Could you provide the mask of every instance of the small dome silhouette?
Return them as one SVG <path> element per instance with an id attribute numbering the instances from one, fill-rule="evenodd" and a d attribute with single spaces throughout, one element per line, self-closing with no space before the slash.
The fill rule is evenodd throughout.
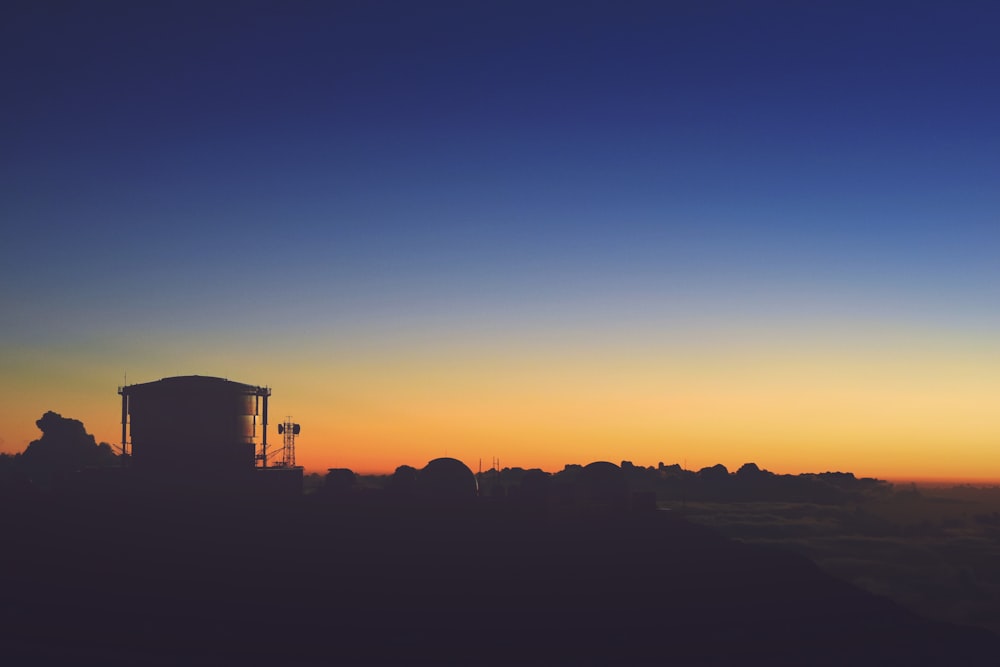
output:
<path id="1" fill-rule="evenodd" d="M 469 500 L 475 498 L 478 494 L 478 483 L 474 474 L 468 466 L 454 458 L 443 457 L 432 460 L 417 474 L 416 486 L 419 494 L 425 498 L 437 500 Z"/>
<path id="2" fill-rule="evenodd" d="M 588 464 L 581 470 L 577 481 L 578 497 L 584 504 L 612 508 L 626 506 L 628 497 L 628 486 L 624 471 L 618 466 L 612 463 L 604 461 L 599 461 Z"/>
<path id="3" fill-rule="evenodd" d="M 348 490 L 356 484 L 356 475 L 352 470 L 344 468 L 329 468 L 324 480 L 324 490 L 336 492 Z"/>
<path id="4" fill-rule="evenodd" d="M 385 488 L 388 493 L 398 496 L 412 496 L 415 490 L 418 471 L 410 465 L 400 465 L 387 481 Z"/>

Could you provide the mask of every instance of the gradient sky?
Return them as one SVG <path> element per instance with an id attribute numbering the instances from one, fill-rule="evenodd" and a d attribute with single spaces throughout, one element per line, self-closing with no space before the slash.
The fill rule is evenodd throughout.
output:
<path id="1" fill-rule="evenodd" d="M 308 468 L 386 472 L 441 456 L 551 470 L 596 460 L 738 466 L 749 460 L 776 472 L 843 470 L 884 477 L 1000 478 L 1000 39 L 1000 8 L 989 2 L 297 2 L 30 2 L 0 8 L 0 231 L 0 451 L 19 451 L 39 434 L 33 423 L 48 409 L 81 420 L 100 441 L 120 439 L 118 385 L 196 373 L 273 387 L 272 416 L 290 415 L 303 425 L 297 457 Z"/>

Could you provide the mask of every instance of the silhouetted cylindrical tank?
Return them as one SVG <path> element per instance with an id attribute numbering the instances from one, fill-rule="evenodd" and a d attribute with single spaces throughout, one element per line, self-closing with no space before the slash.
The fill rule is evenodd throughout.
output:
<path id="1" fill-rule="evenodd" d="M 182 469 L 207 472 L 231 472 L 254 469 L 255 465 L 256 418 L 264 398 L 264 415 L 266 421 L 266 400 L 270 393 L 269 389 L 213 377 L 199 376 L 182 376 L 122 387 L 123 413 L 127 413 L 130 422 L 132 463 L 137 469 L 170 471 Z"/>

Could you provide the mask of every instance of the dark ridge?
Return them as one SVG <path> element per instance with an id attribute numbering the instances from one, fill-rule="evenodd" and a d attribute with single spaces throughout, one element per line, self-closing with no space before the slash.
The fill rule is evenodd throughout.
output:
<path id="1" fill-rule="evenodd" d="M 49 412 L 38 423 L 44 434 L 22 455 L 5 459 L 0 488 L 0 655 L 6 664 L 207 665 L 445 664 L 914 665 L 965 664 L 1000 653 L 1000 640 L 989 631 L 930 621 L 825 573 L 803 556 L 731 540 L 656 505 L 672 498 L 754 499 L 785 496 L 830 503 L 887 490 L 884 484 L 840 472 L 783 477 L 746 464 L 733 474 L 720 464 L 694 473 L 673 465 L 646 468 L 600 461 L 550 474 L 537 470 L 507 469 L 475 475 L 462 461 L 436 458 L 420 470 L 405 465 L 376 482 L 347 469 L 331 469 L 314 492 L 304 495 L 302 469 L 234 469 L 222 475 L 203 468 L 126 466 L 85 432 L 81 423 Z"/>
<path id="2" fill-rule="evenodd" d="M 9 664 L 79 663 L 176 665 L 449 664 L 602 664 L 917 665 L 958 664 L 997 653 L 998 639 L 986 631 L 931 622 L 825 574 L 804 557 L 734 542 L 667 512 L 610 508 L 601 497 L 557 511 L 528 511 L 519 503 L 385 501 L 385 496 L 310 495 L 279 499 L 230 494 L 227 490 L 180 494 L 123 484 L 96 492 L 71 491 L 33 496 L 31 503 L 3 503 L 0 517 L 6 547 L 0 553 L 0 584 L 4 593 L 0 622 L 0 644 Z M 614 485 L 610 468 L 594 469 L 601 490 Z"/>

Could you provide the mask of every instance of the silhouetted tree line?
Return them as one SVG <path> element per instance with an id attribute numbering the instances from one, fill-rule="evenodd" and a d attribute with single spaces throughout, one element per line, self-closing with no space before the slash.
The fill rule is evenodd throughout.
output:
<path id="1" fill-rule="evenodd" d="M 444 467 L 428 473 L 403 464 L 390 476 L 359 476 L 349 469 L 331 469 L 318 489 L 325 495 L 340 499 L 377 491 L 388 498 L 404 501 L 413 496 L 440 494 L 439 489 L 456 487 L 460 496 L 472 493 L 482 498 L 503 498 L 532 505 L 553 500 L 579 499 L 580 493 L 597 493 L 609 498 L 646 498 L 653 502 L 682 502 L 763 501 L 838 504 L 858 500 L 861 496 L 890 491 L 890 483 L 842 472 L 809 473 L 796 475 L 776 474 L 748 462 L 732 473 L 722 464 L 689 471 L 677 464 L 642 467 L 623 460 L 619 466 L 601 461 L 589 465 L 569 464 L 557 473 L 516 467 L 487 471 L 476 476 L 478 490 L 471 481 L 471 470 L 440 460 Z M 7 489 L 24 488 L 48 489 L 65 482 L 80 470 L 117 466 L 119 458 L 109 444 L 97 442 L 80 421 L 48 411 L 35 423 L 43 434 L 18 455 L 0 455 L 0 485 Z"/>
<path id="2" fill-rule="evenodd" d="M 694 471 L 684 469 L 678 464 L 642 467 L 623 460 L 620 466 L 628 492 L 633 496 L 640 493 L 654 494 L 657 501 L 668 502 L 699 501 L 703 502 L 752 501 L 793 502 L 820 504 L 840 504 L 856 500 L 862 496 L 890 492 L 892 484 L 873 478 L 858 478 L 853 473 L 839 472 L 807 473 L 798 475 L 778 474 L 762 469 L 753 463 L 746 463 L 733 473 L 721 464 Z M 557 473 L 549 475 L 538 469 L 506 468 L 499 471 L 491 470 L 481 475 L 482 494 L 515 496 L 536 491 L 544 484 L 542 478 L 549 477 L 548 483 L 554 490 L 571 485 L 583 472 L 584 466 L 572 464 Z"/>
<path id="3" fill-rule="evenodd" d="M 42 433 L 40 438 L 31 442 L 22 453 L 0 455 L 0 485 L 6 488 L 23 489 L 27 488 L 48 489 L 65 482 L 77 472 L 90 468 L 112 467 L 118 465 L 118 457 L 108 443 L 97 443 L 93 435 L 87 433 L 81 421 L 63 417 L 54 411 L 48 411 L 35 423 Z"/>
<path id="4" fill-rule="evenodd" d="M 476 495 L 481 503 L 502 502 L 507 506 L 537 510 L 542 508 L 597 507 L 609 510 L 653 510 L 657 503 L 712 502 L 776 502 L 836 505 L 854 502 L 893 492 L 892 484 L 872 478 L 860 478 L 851 473 L 833 472 L 797 474 L 775 474 L 749 462 L 732 473 L 723 465 L 710 466 L 697 471 L 685 470 L 678 464 L 644 467 L 623 460 L 620 465 L 604 462 L 594 462 L 588 465 L 570 464 L 555 473 L 517 467 L 489 470 L 475 475 L 457 461 L 452 476 L 438 476 L 431 486 L 425 483 L 432 478 L 427 471 L 403 464 L 392 475 L 357 475 L 348 469 L 331 469 L 314 490 L 335 502 L 365 502 L 405 504 L 427 500 L 432 494 L 444 499 L 471 501 Z M 469 487 L 474 476 L 477 487 Z"/>

